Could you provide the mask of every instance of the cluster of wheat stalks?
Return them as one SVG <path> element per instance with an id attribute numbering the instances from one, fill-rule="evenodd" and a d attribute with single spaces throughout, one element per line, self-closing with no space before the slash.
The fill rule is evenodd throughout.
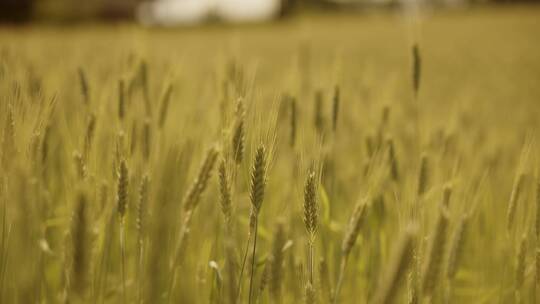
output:
<path id="1" fill-rule="evenodd" d="M 89 51 L 70 48 L 69 64 L 53 66 L 42 55 L 18 53 L 8 47 L 0 49 L 0 303 L 513 303 L 534 303 L 540 282 L 540 183 L 536 167 L 534 132 L 524 137 L 521 128 L 516 126 L 517 141 L 494 133 L 499 129 L 474 118 L 476 107 L 462 107 L 452 113 L 455 124 L 439 126 L 436 111 L 425 97 L 422 71 L 424 63 L 418 44 L 411 47 L 406 77 L 399 78 L 400 102 L 361 103 L 353 99 L 371 98 L 338 77 L 313 77 L 318 69 L 314 46 L 308 42 L 295 46 L 296 64 L 284 87 L 275 86 L 265 71 L 233 58 L 215 65 L 210 86 L 193 82 L 203 79 L 192 62 L 181 82 L 173 75 L 163 75 L 164 64 L 133 53 L 118 52 L 113 58 L 96 58 L 96 54 L 85 55 L 86 60 L 73 54 Z M 345 66 L 348 56 L 330 60 L 331 69 L 342 66 L 344 77 L 355 74 Z"/>

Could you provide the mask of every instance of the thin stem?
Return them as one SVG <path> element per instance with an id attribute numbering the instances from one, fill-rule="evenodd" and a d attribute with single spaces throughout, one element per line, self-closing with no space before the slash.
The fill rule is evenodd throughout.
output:
<path id="1" fill-rule="evenodd" d="M 122 287 L 122 291 L 123 303 L 126 303 L 126 299 L 125 270 L 125 236 L 124 223 L 124 219 L 121 219 L 120 226 L 120 239 L 121 259 L 121 267 Z"/>
<path id="2" fill-rule="evenodd" d="M 346 267 L 347 257 L 345 256 L 343 256 L 341 262 L 339 275 L 338 280 L 336 287 L 335 292 L 332 298 L 332 303 L 337 303 L 337 299 L 338 299 L 344 276 L 345 269 Z"/>
<path id="3" fill-rule="evenodd" d="M 249 249 L 249 246 L 251 237 L 248 237 L 248 238 L 244 252 L 244 256 L 243 257 L 241 270 L 238 283 L 237 290 L 237 298 L 240 298 L 241 294 L 240 295 L 241 291 L 242 280 L 248 253 Z"/>
<path id="4" fill-rule="evenodd" d="M 144 246 L 142 238 L 139 241 L 139 251 L 138 270 L 138 292 L 137 290 L 138 296 L 138 303 L 142 303 L 142 293 L 143 287 L 142 283 L 143 265 L 144 250 L 143 246 Z"/>
<path id="5" fill-rule="evenodd" d="M 176 279 L 177 266 L 178 266 L 180 260 L 180 256 L 185 237 L 186 237 L 187 231 L 191 218 L 191 211 L 188 211 L 185 216 L 184 221 L 181 226 L 178 244 L 174 252 L 173 263 L 171 267 L 172 271 L 172 276 L 170 280 L 169 279 L 169 284 L 167 292 L 167 303 L 171 302 L 172 295 L 172 291 L 174 287 Z"/>
<path id="6" fill-rule="evenodd" d="M 253 279 L 254 274 L 255 270 L 255 260 L 256 246 L 257 240 L 258 220 L 258 214 L 257 216 L 256 214 L 255 219 L 254 238 L 252 254 L 252 258 L 251 271 L 250 281 L 249 294 L 248 303 L 251 304 L 252 295 Z"/>
<path id="7" fill-rule="evenodd" d="M 314 270 L 313 259 L 313 243 L 314 242 L 310 241 L 308 247 L 309 245 L 309 253 L 308 257 L 309 261 L 309 281 L 312 286 L 313 286 L 314 281 L 313 268 Z"/>
<path id="8" fill-rule="evenodd" d="M 104 241 L 104 246 L 101 258 L 96 280 L 97 296 L 94 300 L 94 303 L 104 303 L 105 301 L 104 290 L 104 286 L 103 282 L 107 281 L 107 272 L 106 270 L 109 258 L 110 258 L 110 249 L 112 245 L 112 232 L 110 233 L 106 233 Z M 114 213 L 109 215 L 108 224 L 110 228 L 114 227 L 115 215 Z"/>
<path id="9" fill-rule="evenodd" d="M 168 292 L 167 293 L 167 303 L 171 303 L 172 293 L 173 286 L 175 285 L 176 275 L 176 270 L 177 269 L 173 268 L 173 272 L 172 277 L 169 282 Z"/>

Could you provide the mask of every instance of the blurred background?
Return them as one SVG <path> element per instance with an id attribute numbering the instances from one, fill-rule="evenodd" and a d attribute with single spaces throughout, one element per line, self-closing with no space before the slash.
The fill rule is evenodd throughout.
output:
<path id="1" fill-rule="evenodd" d="M 160 25 L 187 25 L 198 24 L 211 21 L 236 22 L 254 22 L 281 19 L 304 10 L 359 10 L 376 8 L 380 9 L 392 9 L 399 6 L 400 0 L 84 0 L 0 0 L 0 23 L 22 23 L 34 21 L 57 22 L 69 23 L 73 22 L 135 20 L 145 24 Z M 492 4 L 506 4 L 524 2 L 533 2 L 540 3 L 540 0 L 423 0 L 421 4 L 439 8 L 452 7 L 465 7 L 473 5 Z"/>

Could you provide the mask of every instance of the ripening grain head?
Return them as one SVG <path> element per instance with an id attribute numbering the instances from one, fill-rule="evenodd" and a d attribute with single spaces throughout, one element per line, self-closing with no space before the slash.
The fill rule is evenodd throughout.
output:
<path id="1" fill-rule="evenodd" d="M 318 222 L 318 214 L 317 191 L 317 181 L 316 176 L 314 171 L 310 170 L 307 177 L 304 188 L 304 202 L 303 206 L 304 214 L 303 218 L 306 229 L 310 240 L 314 239 L 317 228 Z"/>
<path id="2" fill-rule="evenodd" d="M 260 145 L 256 151 L 254 162 L 252 167 L 251 180 L 251 184 L 250 199 L 252 206 L 257 213 L 259 212 L 263 202 L 265 192 L 266 180 L 266 169 L 267 164 L 266 155 L 266 150 L 264 145 Z"/>
<path id="3" fill-rule="evenodd" d="M 118 171 L 117 194 L 117 211 L 120 218 L 123 221 L 126 213 L 128 196 L 128 183 L 129 175 L 127 165 L 125 159 L 121 159 Z"/>

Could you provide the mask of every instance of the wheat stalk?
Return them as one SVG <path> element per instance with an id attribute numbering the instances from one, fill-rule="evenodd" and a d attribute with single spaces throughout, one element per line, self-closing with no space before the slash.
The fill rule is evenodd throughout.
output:
<path id="1" fill-rule="evenodd" d="M 308 304 L 312 304 L 316 303 L 316 294 L 315 289 L 312 283 L 308 282 L 305 287 L 305 303 Z"/>
<path id="2" fill-rule="evenodd" d="M 143 265 L 145 244 L 144 231 L 146 224 L 146 214 L 148 209 L 149 191 L 149 185 L 150 183 L 148 174 L 145 174 L 142 179 L 140 184 L 139 191 L 139 199 L 137 207 L 137 213 L 136 224 L 138 235 L 138 300 L 139 304 L 142 300 L 143 280 Z"/>
<path id="3" fill-rule="evenodd" d="M 81 192 L 78 194 L 77 203 L 72 222 L 72 228 L 71 232 L 73 248 L 72 283 L 71 285 L 74 292 L 80 299 L 84 301 L 87 287 L 89 264 L 88 243 L 89 241 L 87 229 L 88 230 L 87 200 L 85 194 Z"/>
<path id="4" fill-rule="evenodd" d="M 413 260 L 413 253 L 415 240 L 417 229 L 412 226 L 408 226 L 395 249 L 389 264 L 385 270 L 374 297 L 371 303 L 380 304 L 389 304 L 395 302 L 396 295 L 401 284 L 406 277 L 409 268 L 412 264 Z"/>
<path id="5" fill-rule="evenodd" d="M 524 188 L 525 178 L 525 174 L 521 173 L 518 178 L 513 187 L 510 198 L 507 211 L 507 230 L 510 231 L 513 226 L 518 201 L 519 201 L 521 194 L 523 186 Z"/>
<path id="6" fill-rule="evenodd" d="M 123 303 L 126 303 L 126 285 L 125 246 L 125 219 L 127 206 L 128 192 L 128 170 L 125 159 L 121 159 L 118 175 L 117 198 L 117 212 L 119 217 L 120 229 L 120 240 L 121 262 L 122 291 Z"/>
<path id="7" fill-rule="evenodd" d="M 274 303 L 280 303 L 282 300 L 282 292 L 283 270 L 284 257 L 283 250 L 285 245 L 286 239 L 284 224 L 280 221 L 277 225 L 277 228 L 274 235 L 271 252 L 271 269 L 269 287 L 270 293 L 272 297 Z"/>
<path id="8" fill-rule="evenodd" d="M 517 294 L 520 295 L 520 290 L 523 285 L 525 278 L 526 257 L 527 245 L 527 237 L 524 233 L 519 244 L 518 253 L 516 257 L 515 280 L 515 289 Z"/>
<path id="9" fill-rule="evenodd" d="M 318 223 L 317 183 L 315 172 L 311 168 L 307 176 L 304 188 L 304 200 L 303 207 L 304 213 L 303 218 L 308 237 L 308 276 L 309 274 L 308 282 L 306 286 L 306 303 L 314 303 L 315 298 L 314 293 L 314 243 L 316 235 Z"/>
<path id="10" fill-rule="evenodd" d="M 355 243 L 361 228 L 366 216 L 366 200 L 362 199 L 357 202 L 354 209 L 352 214 L 349 220 L 348 226 L 343 239 L 341 249 L 341 260 L 339 274 L 337 283 L 334 294 L 332 296 L 332 303 L 337 303 L 341 289 L 344 277 L 345 270 L 348 257 Z"/>
<path id="11" fill-rule="evenodd" d="M 237 299 L 237 295 L 236 286 L 237 282 L 235 273 L 236 269 L 232 236 L 232 205 L 231 192 L 228 174 L 227 173 L 225 158 L 220 161 L 218 176 L 219 180 L 220 204 L 222 213 L 224 217 L 226 234 L 225 239 L 226 267 L 229 280 L 228 285 L 229 286 L 228 290 L 230 303 L 236 303 Z"/>
<path id="12" fill-rule="evenodd" d="M 464 252 L 463 251 L 465 246 L 468 229 L 469 217 L 464 215 L 462 216 L 457 225 L 451 245 L 448 259 L 447 270 L 447 275 L 448 279 L 452 280 L 457 272 L 460 262 L 464 256 L 463 257 Z"/>
<path id="13" fill-rule="evenodd" d="M 185 245 L 186 240 L 194 210 L 198 205 L 201 196 L 206 188 L 209 179 L 210 179 L 213 168 L 218 155 L 217 147 L 211 147 L 208 151 L 196 177 L 183 200 L 184 216 L 182 220 L 176 248 L 173 254 L 173 261 L 171 267 L 172 275 L 169 284 L 167 295 L 168 304 L 171 301 L 173 288 L 176 282 L 176 274 L 182 251 Z"/>
<path id="14" fill-rule="evenodd" d="M 426 297 L 431 297 L 438 285 L 446 246 L 448 223 L 449 223 L 448 212 L 444 206 L 441 206 L 439 215 L 430 247 L 427 257 L 427 259 L 423 273 L 423 280 L 422 291 Z"/>
<path id="15" fill-rule="evenodd" d="M 252 292 L 255 267 L 255 259 L 257 240 L 258 217 L 264 198 L 266 183 L 266 171 L 267 167 L 266 158 L 266 151 L 264 145 L 260 145 L 257 149 L 251 175 L 251 183 L 250 200 L 252 208 L 251 215 L 254 220 L 252 225 L 254 226 L 253 231 L 253 241 L 251 273 L 250 279 L 248 303 L 251 303 L 252 299 Z"/>

